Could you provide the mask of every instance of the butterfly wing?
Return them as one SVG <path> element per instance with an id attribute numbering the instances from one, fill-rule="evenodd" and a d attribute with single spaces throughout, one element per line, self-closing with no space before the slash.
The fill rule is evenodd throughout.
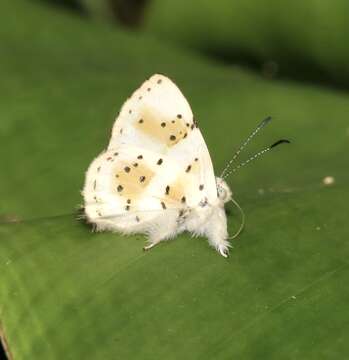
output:
<path id="1" fill-rule="evenodd" d="M 85 212 L 89 221 L 101 225 L 103 229 L 109 224 L 112 228 L 115 223 L 120 230 L 150 221 L 161 213 L 162 208 L 160 200 L 149 195 L 157 170 L 153 163 L 155 155 L 141 149 L 143 155 L 140 155 L 139 149 L 135 147 L 130 146 L 128 147 L 118 148 L 118 151 L 108 150 L 97 157 L 92 163 L 88 169 L 83 193 L 85 201 Z"/>
<path id="2" fill-rule="evenodd" d="M 163 75 L 156 74 L 142 84 L 123 105 L 114 125 L 108 149 L 113 149 L 123 146 L 133 145 L 162 155 L 166 155 L 185 169 L 198 159 L 200 168 L 198 175 L 198 186 L 204 185 L 206 195 L 211 201 L 217 198 L 216 185 L 212 163 L 207 147 L 195 120 L 189 104 L 177 86 L 168 78 Z"/>
<path id="3" fill-rule="evenodd" d="M 102 221 L 106 224 L 116 224 L 120 229 L 138 225 L 150 221 L 166 210 L 178 212 L 188 206 L 196 207 L 202 196 L 193 197 L 194 190 L 198 183 L 197 176 L 200 168 L 198 163 L 193 165 L 191 171 L 186 171 L 169 157 L 165 155 L 161 155 L 141 148 L 131 146 L 118 148 L 118 151 L 110 150 L 103 153 L 94 160 L 88 169 L 83 193 L 85 200 L 85 211 L 89 221 L 97 223 Z"/>
<path id="4" fill-rule="evenodd" d="M 212 163 L 205 143 L 200 131 L 195 122 L 189 104 L 175 84 L 163 75 L 154 75 L 148 80 L 125 102 L 114 125 L 110 142 L 107 151 L 94 160 L 87 173 L 84 191 L 86 214 L 92 222 L 99 218 L 108 218 L 127 227 L 130 222 L 149 221 L 165 210 L 177 210 L 187 206 L 195 208 L 204 197 L 211 203 L 217 199 L 216 185 Z"/>
<path id="5" fill-rule="evenodd" d="M 162 75 L 154 75 L 142 84 L 123 105 L 114 125 L 110 142 L 109 148 L 114 148 L 124 144 L 129 145 L 130 143 L 134 145 L 161 153 L 166 152 L 172 148 L 182 140 L 186 138 L 195 127 L 192 112 L 188 103 L 176 85 L 169 79 Z"/>

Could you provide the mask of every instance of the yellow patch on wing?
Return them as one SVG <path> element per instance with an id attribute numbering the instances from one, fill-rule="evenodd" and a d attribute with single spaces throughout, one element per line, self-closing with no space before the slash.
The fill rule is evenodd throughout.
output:
<path id="1" fill-rule="evenodd" d="M 154 172 L 144 163 L 144 159 L 140 156 L 132 162 L 119 161 L 113 169 L 112 173 L 113 179 L 111 183 L 111 192 L 125 198 L 125 199 L 127 209 L 128 211 L 141 195 L 148 185 L 151 180 L 154 176 Z"/>
<path id="2" fill-rule="evenodd" d="M 176 179 L 176 181 L 170 184 L 166 185 L 165 189 L 164 190 L 164 195 L 163 197 L 167 205 L 171 206 L 172 205 L 177 207 L 177 204 L 180 203 L 185 204 L 186 201 L 185 196 L 185 190 L 184 192 L 186 182 L 184 178 L 185 177 L 181 177 Z"/>
<path id="3" fill-rule="evenodd" d="M 200 165 L 199 158 L 195 157 L 190 163 L 189 162 L 185 170 L 186 173 L 196 175 L 196 176 L 200 174 Z"/>
<path id="4" fill-rule="evenodd" d="M 162 143 L 167 145 L 169 147 L 173 146 L 183 139 L 187 137 L 188 132 L 192 130 L 191 124 L 184 119 L 181 114 L 174 114 L 172 118 L 168 117 L 165 118 L 163 114 L 156 109 L 148 106 L 145 106 L 141 109 L 140 114 L 138 119 L 136 119 L 135 126 L 138 130 Z"/>

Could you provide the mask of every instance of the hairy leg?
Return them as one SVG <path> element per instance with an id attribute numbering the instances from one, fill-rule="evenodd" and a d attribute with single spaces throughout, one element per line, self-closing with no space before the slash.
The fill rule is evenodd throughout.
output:
<path id="1" fill-rule="evenodd" d="M 152 248 L 163 240 L 167 240 L 176 236 L 180 232 L 177 221 L 178 215 L 176 212 L 171 213 L 167 212 L 167 213 L 161 216 L 149 225 L 146 232 L 148 235 L 147 245 L 143 247 L 143 250 L 148 250 Z"/>
<path id="2" fill-rule="evenodd" d="M 226 217 L 224 209 L 218 208 L 212 215 L 209 220 L 206 224 L 204 230 L 209 242 L 223 257 L 227 258 L 229 253 L 229 248 L 231 246 L 228 240 L 227 226 Z"/>

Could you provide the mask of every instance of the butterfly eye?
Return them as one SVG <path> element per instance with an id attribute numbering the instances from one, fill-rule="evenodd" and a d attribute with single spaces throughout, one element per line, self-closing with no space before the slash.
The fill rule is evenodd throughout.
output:
<path id="1" fill-rule="evenodd" d="M 218 196 L 219 198 L 224 200 L 225 199 L 227 195 L 226 191 L 222 186 L 218 185 L 217 190 Z"/>

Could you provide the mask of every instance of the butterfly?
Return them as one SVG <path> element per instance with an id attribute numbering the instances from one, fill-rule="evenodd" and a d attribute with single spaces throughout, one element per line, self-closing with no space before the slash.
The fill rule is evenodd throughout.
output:
<path id="1" fill-rule="evenodd" d="M 148 250 L 163 240 L 168 240 L 185 231 L 189 232 L 194 236 L 205 236 L 210 244 L 224 257 L 228 256 L 230 244 L 228 240 L 227 221 L 224 205 L 232 199 L 232 193 L 224 178 L 215 176 L 209 151 L 188 102 L 179 89 L 169 78 L 163 75 L 155 74 L 143 83 L 124 104 L 114 124 L 108 148 L 92 161 L 87 171 L 83 190 L 84 208 L 87 221 L 94 224 L 96 231 L 110 230 L 124 234 L 147 234 L 148 242 L 144 249 Z"/>

